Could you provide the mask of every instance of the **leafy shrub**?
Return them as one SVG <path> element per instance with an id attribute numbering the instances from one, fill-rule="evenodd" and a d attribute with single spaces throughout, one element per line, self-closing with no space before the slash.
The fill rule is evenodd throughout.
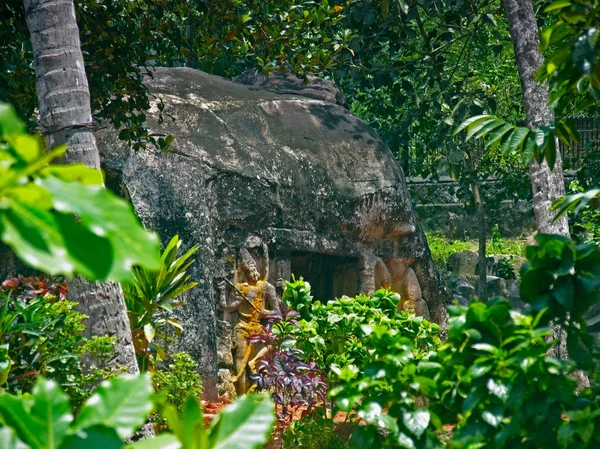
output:
<path id="1" fill-rule="evenodd" d="M 570 218 L 571 232 L 576 239 L 584 243 L 594 244 L 600 247 L 600 210 L 592 207 L 588 204 Z M 573 194 L 584 193 L 585 189 L 576 180 L 570 183 L 569 189 Z"/>
<path id="2" fill-rule="evenodd" d="M 297 312 L 302 319 L 309 321 L 313 317 L 312 310 L 313 297 L 311 294 L 311 285 L 301 277 L 297 281 L 295 278 L 293 274 L 291 282 L 286 281 L 284 291 L 282 295 L 282 302 Z"/>
<path id="3" fill-rule="evenodd" d="M 300 315 L 295 311 L 284 307 L 283 314 L 270 317 L 263 333 L 249 337 L 248 341 L 253 344 L 261 344 L 265 346 L 264 355 L 258 358 L 255 363 L 255 373 L 251 377 L 256 384 L 256 391 L 270 391 L 274 400 L 279 423 L 285 426 L 290 424 L 294 413 L 301 409 L 302 418 L 309 415 L 316 405 L 323 405 L 326 401 L 326 384 L 321 371 L 313 361 L 305 362 L 302 351 L 295 347 L 292 327 L 297 326 L 296 318 Z"/>
<path id="4" fill-rule="evenodd" d="M 100 382 L 114 376 L 123 370 L 107 367 L 108 360 L 114 357 L 116 337 L 94 337 L 88 340 L 81 336 L 86 326 L 82 323 L 87 317 L 75 310 L 76 303 L 66 300 L 67 290 L 65 281 L 59 278 L 42 277 L 14 278 L 3 282 L 0 297 L 0 343 L 8 345 L 8 355 L 12 361 L 7 377 L 7 390 L 12 393 L 23 393 L 30 392 L 38 376 L 49 377 L 56 381 L 66 390 L 76 408 L 88 398 Z M 94 360 L 94 364 L 83 372 L 81 362 L 82 356 Z"/>
<path id="5" fill-rule="evenodd" d="M 176 298 L 183 293 L 195 287 L 198 282 L 191 282 L 187 270 L 193 262 L 187 262 L 198 249 L 196 245 L 178 258 L 178 253 L 182 244 L 177 234 L 170 241 L 161 255 L 161 263 L 158 270 L 152 270 L 142 267 L 133 267 L 133 273 L 136 281 L 122 284 L 133 338 L 133 342 L 141 371 L 153 370 L 157 356 L 163 360 L 167 359 L 167 342 L 173 339 L 168 332 L 168 328 L 174 329 L 175 335 L 180 335 L 182 328 L 181 324 L 173 315 L 173 308 L 185 305 Z"/>
<path id="6" fill-rule="evenodd" d="M 336 432 L 336 425 L 332 418 L 327 418 L 325 408 L 319 408 L 316 412 L 309 415 L 300 420 L 292 422 L 283 434 L 283 448 L 290 449 L 350 449 L 349 445 L 343 442 Z"/>
<path id="7" fill-rule="evenodd" d="M 195 397 L 199 402 L 203 389 L 201 378 L 197 370 L 198 366 L 193 360 L 190 355 L 184 352 L 178 352 L 171 356 L 172 362 L 168 364 L 168 369 L 158 369 L 153 376 L 153 381 L 157 392 L 161 393 L 164 397 L 167 403 L 175 407 L 177 413 L 181 416 L 183 412 L 183 408 L 188 397 Z M 158 424 L 161 425 L 167 423 L 165 422 Z"/>
<path id="8" fill-rule="evenodd" d="M 75 419 L 67 397 L 56 382 L 39 377 L 30 395 L 22 396 L 0 395 L 0 447 L 8 449 L 44 448 L 61 449 L 87 449 L 91 448 L 118 449 L 123 448 L 123 440 L 129 438 L 145 422 L 152 407 L 152 386 L 148 375 L 133 376 L 127 375 L 103 383 L 81 409 Z M 131 449 L 163 449 L 172 448 L 207 449 L 222 448 L 257 449 L 266 443 L 272 430 L 274 421 L 271 402 L 265 394 L 241 397 L 220 413 L 207 430 L 201 409 L 194 398 L 190 396 L 184 407 L 183 416 L 179 417 L 172 406 L 156 403 L 156 408 L 161 408 L 174 432 L 162 434 L 155 438 L 141 441 L 127 447 Z"/>
<path id="9" fill-rule="evenodd" d="M 12 296 L 12 292 L 7 295 L 0 293 L 0 343 L 9 345 L 9 354 L 13 362 L 8 378 L 8 390 L 15 393 L 30 391 L 38 375 L 57 377 L 57 381 L 64 385 L 69 384 L 80 371 L 80 364 L 76 349 L 83 340 L 82 333 L 85 327 L 82 323 L 86 316 L 74 310 L 76 304 L 65 300 L 59 301 L 52 295 L 33 297 Z"/>
<path id="10" fill-rule="evenodd" d="M 577 384 L 569 375 L 577 369 L 599 369 L 600 352 L 586 330 L 585 313 L 600 295 L 600 250 L 592 245 L 578 245 L 566 237 L 540 234 L 536 237 L 540 245 L 526 248 L 528 263 L 523 267 L 521 297 L 531 306 L 527 315 L 512 311 L 508 302 L 498 299 L 485 303 L 474 302 L 467 307 L 451 306 L 448 338 L 438 349 L 416 360 L 411 340 L 391 331 L 387 326 L 362 326 L 367 338 L 363 340 L 371 357 L 362 359 L 362 364 L 350 365 L 337 373 L 340 385 L 330 391 L 337 407 L 348 412 L 355 411 L 369 425 L 358 428 L 352 440 L 360 449 L 374 446 L 423 448 L 520 448 L 593 449 L 600 443 L 600 388 L 596 387 L 577 393 Z M 566 333 L 570 359 L 564 360 L 549 356 L 547 351 L 559 343 L 552 339 L 552 326 L 559 322 Z M 448 441 L 442 441 L 441 435 L 446 424 L 452 424 L 454 429 Z"/>
<path id="11" fill-rule="evenodd" d="M 297 347 L 303 351 L 305 360 L 310 360 L 323 367 L 330 381 L 335 381 L 335 376 L 331 376 L 331 369 L 338 371 L 349 364 L 361 365 L 369 355 L 368 349 L 364 344 L 364 325 L 384 325 L 394 332 L 411 339 L 414 343 L 415 356 L 419 357 L 434 348 L 439 342 L 438 336 L 439 330 L 437 325 L 403 311 L 398 311 L 399 295 L 388 290 L 380 289 L 372 295 L 360 294 L 353 298 L 345 296 L 324 304 L 315 301 L 309 310 L 305 308 L 305 316 L 312 317 L 308 321 L 304 319 L 299 322 L 300 330 L 293 331 Z M 288 305 L 294 307 L 295 303 L 289 299 L 297 297 L 289 294 L 288 290 L 297 290 L 300 300 L 310 295 L 310 285 L 301 280 L 292 284 L 286 282 L 286 294 L 283 298 L 289 300 Z"/>
<path id="12" fill-rule="evenodd" d="M 492 227 L 492 237 L 489 243 L 486 247 L 486 255 L 502 254 L 507 255 L 522 256 L 524 253 L 524 245 L 522 241 L 503 238 L 500 232 L 497 224 Z"/>
<path id="13" fill-rule="evenodd" d="M 438 233 L 426 233 L 427 240 L 434 263 L 440 269 L 446 269 L 448 256 L 463 251 L 478 251 L 478 242 L 474 240 L 463 241 L 459 240 L 451 240 Z M 486 256 L 502 254 L 517 256 L 522 256 L 524 253 L 524 245 L 522 241 L 518 239 L 510 239 L 502 237 L 499 231 L 498 225 L 494 225 L 492 229 L 492 237 L 486 246 Z"/>
<path id="14" fill-rule="evenodd" d="M 159 264 L 159 246 L 157 237 L 143 228 L 130 204 L 103 188 L 101 171 L 80 164 L 64 165 L 49 163 L 66 152 L 66 146 L 61 146 L 46 152 L 40 138 L 27 134 L 24 125 L 10 105 L 0 102 L 0 220 L 0 241 L 11 247 L 18 257 L 32 267 L 54 275 L 68 275 L 79 274 L 91 280 L 111 279 L 119 281 L 131 278 L 131 263 L 154 269 Z M 95 248 L 83 252 L 82 248 Z"/>
<path id="15" fill-rule="evenodd" d="M 438 233 L 427 233 L 426 237 L 433 261 L 437 267 L 445 269 L 448 257 L 455 253 L 467 250 L 476 250 L 477 246 L 474 242 L 455 240 L 450 240 Z"/>
<path id="16" fill-rule="evenodd" d="M 80 365 L 79 371 L 71 372 L 56 372 L 51 375 L 53 379 L 65 379 L 61 383 L 69 397 L 76 413 L 79 408 L 93 393 L 102 382 L 114 378 L 119 375 L 126 373 L 126 367 L 117 367 L 108 363 L 114 356 L 118 342 L 118 337 L 102 336 L 94 336 L 90 339 L 82 339 L 81 344 L 74 349 L 80 360 L 86 359 L 94 362 L 87 364 L 84 370 Z"/>
<path id="17" fill-rule="evenodd" d="M 517 279 L 516 272 L 512 255 L 508 258 L 502 258 L 498 259 L 497 266 L 497 273 L 499 277 L 509 280 L 513 280 Z"/>

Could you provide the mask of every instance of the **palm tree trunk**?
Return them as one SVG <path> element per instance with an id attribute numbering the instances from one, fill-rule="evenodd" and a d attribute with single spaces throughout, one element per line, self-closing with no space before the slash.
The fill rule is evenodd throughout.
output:
<path id="1" fill-rule="evenodd" d="M 92 128 L 93 122 L 91 112 L 89 91 L 80 44 L 73 0 L 24 0 L 26 18 L 31 37 L 36 73 L 36 86 L 38 95 L 41 131 L 49 148 L 64 144 L 68 145 L 68 150 L 62 161 L 66 163 L 81 163 L 100 170 L 100 158 Z M 92 283 L 78 278 L 69 282 L 69 298 L 79 303 L 79 310 L 88 315 L 86 337 L 97 335 L 115 335 L 119 340 L 116 357 L 111 361 L 114 365 L 123 366 L 131 373 L 139 373 L 131 336 L 131 332 L 120 284 L 103 282 Z"/>
<path id="2" fill-rule="evenodd" d="M 549 98 L 549 92 L 547 84 L 538 82 L 535 75 L 543 63 L 543 57 L 539 49 L 539 35 L 532 0 L 503 0 L 510 28 L 511 37 L 514 47 L 526 115 L 526 123 L 529 128 L 548 124 L 554 119 L 553 114 L 548 104 Z M 538 232 L 545 233 L 551 233 L 569 236 L 568 222 L 565 216 L 555 222 L 549 208 L 555 200 L 565 195 L 565 189 L 561 158 L 558 142 L 556 142 L 556 162 L 553 170 L 550 170 L 545 160 L 540 164 L 532 160 L 529 167 L 532 186 L 534 207 Z"/>

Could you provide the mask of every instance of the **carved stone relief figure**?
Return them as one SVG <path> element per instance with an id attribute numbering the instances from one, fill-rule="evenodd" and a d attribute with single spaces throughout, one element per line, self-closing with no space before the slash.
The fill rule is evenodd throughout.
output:
<path id="1" fill-rule="evenodd" d="M 239 262 L 236 277 L 233 282 L 223 281 L 218 284 L 220 292 L 220 307 L 228 314 L 227 318 L 235 323 L 233 327 L 232 337 L 234 369 L 235 370 L 233 379 L 238 395 L 246 393 L 250 387 L 249 375 L 253 367 L 253 363 L 259 355 L 262 348 L 255 344 L 251 344 L 246 341 L 248 337 L 262 332 L 261 320 L 273 314 L 281 313 L 280 300 L 273 285 L 266 280 L 268 276 L 268 260 L 259 261 L 262 269 L 262 275 L 257 266 L 257 262 L 247 248 L 242 248 L 239 253 Z M 268 258 L 268 251 L 263 243 L 262 248 L 263 258 Z"/>
<path id="2" fill-rule="evenodd" d="M 392 258 L 388 259 L 384 262 L 381 258 L 372 254 L 365 253 L 361 259 L 362 265 L 362 271 L 361 278 L 363 291 L 368 292 L 372 292 L 380 288 L 388 288 L 400 294 L 401 300 L 398 308 L 414 312 L 417 316 L 422 316 L 427 319 L 430 319 L 430 314 L 426 303 L 423 297 L 420 285 L 414 269 L 410 265 L 410 261 Z"/>

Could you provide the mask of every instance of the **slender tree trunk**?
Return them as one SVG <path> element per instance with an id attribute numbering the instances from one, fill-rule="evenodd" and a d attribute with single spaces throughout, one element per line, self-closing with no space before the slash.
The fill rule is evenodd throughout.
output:
<path id="1" fill-rule="evenodd" d="M 487 301 L 487 268 L 486 245 L 486 226 L 485 211 L 478 182 L 474 181 L 472 184 L 472 191 L 475 204 L 478 223 L 478 239 L 479 243 L 478 254 L 478 267 L 479 271 L 478 288 L 478 299 L 481 301 Z"/>
<path id="2" fill-rule="evenodd" d="M 514 47 L 526 115 L 526 123 L 528 127 L 535 127 L 549 123 L 554 119 L 553 114 L 548 104 L 549 98 L 549 92 L 547 84 L 538 82 L 535 75 L 543 63 L 543 57 L 539 49 L 539 35 L 532 0 L 503 0 L 510 28 L 511 37 Z M 538 232 L 559 234 L 569 236 L 568 222 L 565 216 L 553 223 L 553 214 L 549 209 L 553 201 L 565 195 L 565 189 L 561 158 L 558 142 L 556 142 L 556 161 L 554 169 L 550 170 L 545 160 L 541 165 L 534 161 L 530 163 L 529 168 L 533 194 L 534 208 Z"/>
<path id="3" fill-rule="evenodd" d="M 543 64 L 543 57 L 539 49 L 540 41 L 532 0 L 502 0 L 507 14 L 518 70 L 523 96 L 527 126 L 531 128 L 550 123 L 554 117 L 549 105 L 549 90 L 547 84 L 539 82 L 535 76 L 537 71 Z M 553 223 L 553 214 L 549 209 L 552 203 L 557 199 L 565 195 L 565 187 L 562 166 L 562 162 L 558 142 L 556 142 L 556 161 L 554 169 L 550 170 L 545 160 L 541 165 L 531 160 L 529 167 L 533 193 L 534 208 L 536 219 L 537 231 L 541 233 L 551 233 L 570 237 L 566 215 Z M 559 344 L 553 348 L 553 355 L 563 358 L 568 358 L 566 347 L 566 335 L 559 325 L 555 325 L 553 331 L 553 338 L 561 340 Z M 590 388 L 589 379 L 579 370 L 574 374 L 580 388 Z"/>
<path id="4" fill-rule="evenodd" d="M 62 161 L 68 163 L 81 163 L 100 170 L 100 161 L 92 126 L 90 97 L 81 50 L 73 0 L 24 0 L 27 25 L 30 31 L 35 64 L 41 130 L 49 149 L 62 144 L 68 145 L 68 150 Z M 69 298 L 79 303 L 79 310 L 88 315 L 86 337 L 106 334 L 118 337 L 119 343 L 116 356 L 110 363 L 126 367 L 129 373 L 139 373 L 131 336 L 131 332 L 120 284 L 101 282 L 93 283 L 77 278 L 69 282 Z"/>

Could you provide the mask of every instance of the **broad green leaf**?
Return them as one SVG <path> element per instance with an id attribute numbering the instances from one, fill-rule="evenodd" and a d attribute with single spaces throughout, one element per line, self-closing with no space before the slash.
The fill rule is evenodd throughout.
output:
<path id="1" fill-rule="evenodd" d="M 31 412 L 33 419 L 37 422 L 38 436 L 42 438 L 46 443 L 46 448 L 51 449 L 58 448 L 67 435 L 70 433 L 70 425 L 73 420 L 70 403 L 68 397 L 63 392 L 57 382 L 39 377 L 32 391 L 33 401 Z"/>
<path id="2" fill-rule="evenodd" d="M 352 434 L 351 440 L 350 442 L 352 447 L 356 447 L 358 449 L 370 449 L 374 447 L 374 443 L 377 436 L 376 429 L 372 426 L 359 426 Z M 411 439 L 408 440 L 412 443 Z M 401 432 L 400 435 L 404 435 Z M 414 443 L 412 447 L 414 449 Z M 406 447 L 405 445 L 400 447 Z"/>
<path id="3" fill-rule="evenodd" d="M 209 433 L 209 448 L 214 449 L 257 449 L 266 443 L 273 429 L 274 420 L 273 407 L 270 396 L 266 394 L 242 396 L 221 412 L 211 426 Z"/>
<path id="4" fill-rule="evenodd" d="M 569 0 L 559 0 L 553 2 L 544 9 L 544 12 L 549 12 L 557 10 L 562 9 L 571 5 L 573 3 Z"/>
<path id="5" fill-rule="evenodd" d="M 134 444 L 127 446 L 127 449 L 178 449 L 182 448 L 182 445 L 174 435 L 168 434 L 163 434 L 153 438 L 147 439 L 137 442 Z"/>
<path id="6" fill-rule="evenodd" d="M 93 233 L 109 241 L 113 252 L 111 269 L 105 278 L 116 280 L 123 280 L 132 279 L 131 268 L 135 265 L 140 265 L 152 269 L 160 268 L 160 256 L 159 245 L 157 237 L 143 228 L 130 205 L 107 190 L 95 185 L 84 185 L 65 182 L 55 177 L 48 177 L 36 181 L 42 186 L 52 193 L 54 206 L 59 212 L 76 214 L 84 225 Z"/>
<path id="7" fill-rule="evenodd" d="M 198 398 L 191 395 L 187 399 L 183 408 L 181 420 L 179 426 L 173 427 L 177 436 L 186 449 L 202 449 L 208 446 L 208 434 L 205 428 L 205 424 L 202 410 L 198 403 Z M 167 419 L 170 424 L 176 421 L 173 416 L 167 414 Z M 175 412 L 174 408 L 171 413 Z"/>
<path id="8" fill-rule="evenodd" d="M 114 428 L 122 439 L 130 437 L 145 421 L 152 408 L 152 403 L 150 399 L 152 389 L 150 377 L 146 374 L 137 376 L 128 375 L 116 378 L 103 382 L 93 395 L 85 403 L 75 423 L 75 429 L 81 430 L 98 425 Z"/>
<path id="9" fill-rule="evenodd" d="M 545 147 L 546 142 L 548 138 L 549 128 L 543 126 L 538 128 L 534 131 L 535 135 L 535 139 L 537 147 L 543 150 Z"/>
<path id="10" fill-rule="evenodd" d="M 552 34 L 554 30 L 554 26 L 550 26 L 540 31 L 540 48 L 543 52 L 544 51 L 549 47 L 551 39 Z"/>
<path id="11" fill-rule="evenodd" d="M 576 142 L 579 143 L 581 139 L 580 138 L 579 132 L 575 123 L 572 119 L 564 118 L 557 121 L 557 128 L 559 132 L 559 136 L 560 138 L 562 133 L 562 136 L 561 140 L 567 145 L 571 145 L 572 142 Z"/>
<path id="12" fill-rule="evenodd" d="M 108 240 L 97 235 L 92 232 L 88 228 L 83 226 L 70 214 L 56 213 L 55 216 L 59 230 L 64 240 L 64 247 L 67 253 L 67 256 L 74 266 L 74 271 L 88 279 L 107 279 L 113 265 L 114 253 L 113 248 Z"/>
<path id="13" fill-rule="evenodd" d="M 414 441 L 409 436 L 401 432 L 400 432 L 398 436 L 398 443 L 401 448 L 412 449 L 416 449 L 416 447 Z"/>
<path id="14" fill-rule="evenodd" d="M 469 130 L 465 138 L 465 141 L 469 141 L 472 137 L 490 125 L 494 127 L 498 127 L 498 120 L 494 119 L 487 119 L 478 122 L 475 124 L 469 127 Z"/>
<path id="15" fill-rule="evenodd" d="M 509 392 L 508 387 L 499 381 L 493 380 L 495 379 L 490 378 L 487 383 L 487 388 L 489 392 L 504 401 L 508 398 L 508 394 Z"/>
<path id="16" fill-rule="evenodd" d="M 98 185 L 103 185 L 103 180 L 102 173 L 98 170 L 86 166 L 81 164 L 71 164 L 69 165 L 50 165 L 40 171 L 40 175 L 44 177 L 47 176 L 54 176 L 66 182 L 78 182 L 83 184 Z"/>
<path id="17" fill-rule="evenodd" d="M 34 449 L 57 449 L 70 431 L 69 427 L 73 417 L 68 399 L 55 381 L 45 379 L 40 377 L 33 389 L 31 398 L 17 397 L 6 394 L 0 395 L 0 412 L 3 421 L 15 431 L 19 439 Z"/>
<path id="18" fill-rule="evenodd" d="M 503 126 L 496 129 L 492 132 L 491 131 L 487 140 L 486 147 L 487 148 L 488 148 L 501 139 L 507 132 L 511 131 L 514 127 L 514 126 L 507 123 L 507 124 L 503 125 Z"/>
<path id="19" fill-rule="evenodd" d="M 121 449 L 123 446 L 122 440 L 114 429 L 101 426 L 93 426 L 80 431 L 76 434 L 66 439 L 60 449 Z"/>
<path id="20" fill-rule="evenodd" d="M 507 123 L 502 120 L 494 120 L 489 122 L 478 131 L 479 132 L 474 133 L 473 138 L 476 139 L 484 138 L 487 135 L 492 131 Z"/>
<path id="21" fill-rule="evenodd" d="M 585 368 L 590 368 L 593 364 L 593 359 L 591 349 L 582 339 L 580 335 L 574 334 L 568 334 L 567 339 L 567 349 L 570 357 L 580 365 Z"/>
<path id="22" fill-rule="evenodd" d="M 149 343 L 153 341 L 156 334 L 156 331 L 154 327 L 150 322 L 143 326 L 144 334 Z"/>
<path id="23" fill-rule="evenodd" d="M 23 134 L 25 131 L 25 126 L 19 118 L 12 106 L 6 103 L 0 102 L 0 136 L 8 136 L 18 134 Z"/>
<path id="24" fill-rule="evenodd" d="M 556 140 L 552 132 L 548 136 L 547 143 L 545 149 L 545 158 L 551 171 L 552 169 L 553 171 L 556 160 L 556 155 L 557 151 L 556 146 Z"/>
<path id="25" fill-rule="evenodd" d="M 45 449 L 45 443 L 41 434 L 41 430 L 31 414 L 32 399 L 21 396 L 15 396 L 8 394 L 2 394 L 0 397 L 0 415 L 3 422 L 15 432 L 19 439 L 25 443 L 33 449 Z"/>
<path id="26" fill-rule="evenodd" d="M 12 248 L 17 256 L 31 266 L 51 274 L 72 274 L 75 268 L 64 248 L 64 238 L 59 231 L 59 226 L 54 215 L 50 212 L 10 200 L 5 198 L 4 202 L 8 205 L 8 210 L 0 210 L 0 240 Z"/>
<path id="27" fill-rule="evenodd" d="M 48 210 L 52 208 L 52 201 L 51 194 L 45 189 L 33 183 L 27 183 L 5 189 L 2 193 L 4 197 L 9 198 L 18 203 L 26 204 L 39 209 Z"/>
<path id="28" fill-rule="evenodd" d="M 478 123 L 479 122 L 490 119 L 497 119 L 497 117 L 490 115 L 481 115 L 477 116 L 471 117 L 462 122 L 456 129 L 453 133 L 453 135 L 455 135 L 459 133 L 463 130 L 472 125 L 474 125 Z"/>
<path id="29" fill-rule="evenodd" d="M 575 216 L 580 212 L 595 198 L 600 198 L 600 189 L 592 189 L 582 193 L 569 195 L 558 200 L 553 203 L 551 210 L 557 210 L 557 214 L 553 219 L 556 220 L 566 213 L 571 211 Z"/>
<path id="30" fill-rule="evenodd" d="M 495 428 L 499 426 L 504 418 L 502 413 L 502 409 L 499 407 L 493 407 L 487 409 L 483 411 L 481 416 L 483 420 L 493 427 Z"/>
<path id="31" fill-rule="evenodd" d="M 9 427 L 2 427 L 0 430 L 0 448 L 5 449 L 29 449 L 29 446 L 22 442 L 16 435 L 13 430 Z"/>
<path id="32" fill-rule="evenodd" d="M 569 311 L 573 308 L 575 297 L 575 291 L 572 279 L 568 278 L 559 278 L 553 287 L 552 293 L 557 302 L 559 303 Z"/>
<path id="33" fill-rule="evenodd" d="M 536 150 L 535 140 L 533 132 L 529 132 L 523 146 L 522 155 L 522 160 L 524 164 L 528 164 L 533 158 L 535 154 Z"/>
<path id="34" fill-rule="evenodd" d="M 18 157 L 24 162 L 28 164 L 37 161 L 41 153 L 40 143 L 37 137 L 26 134 L 19 135 L 11 141 L 14 150 Z"/>
<path id="35" fill-rule="evenodd" d="M 530 132 L 529 128 L 523 127 L 518 127 L 514 132 L 511 137 L 509 144 L 509 149 L 516 149 L 520 148 Z"/>

